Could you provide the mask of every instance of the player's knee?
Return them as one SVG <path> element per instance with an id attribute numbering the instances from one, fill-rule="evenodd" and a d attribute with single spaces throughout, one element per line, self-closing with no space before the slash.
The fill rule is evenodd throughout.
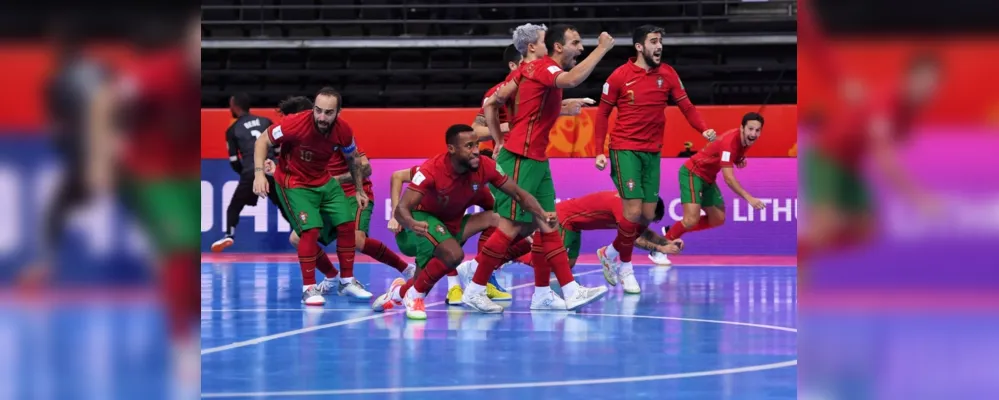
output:
<path id="1" fill-rule="evenodd" d="M 726 214 L 724 210 L 716 210 L 708 214 L 708 222 L 710 226 L 715 227 L 722 226 L 725 222 L 726 218 Z"/>
<path id="2" fill-rule="evenodd" d="M 365 242 L 366 238 L 366 234 L 364 232 L 360 231 L 355 231 L 355 247 L 360 250 L 364 247 Z"/>
<path id="3" fill-rule="evenodd" d="M 684 227 L 689 229 L 697 225 L 698 221 L 699 223 L 700 216 L 697 215 L 691 216 L 684 215 L 681 221 L 681 222 Z"/>
<path id="4" fill-rule="evenodd" d="M 289 243 L 295 248 L 297 248 L 299 243 L 300 239 L 296 233 L 292 232 L 289 236 Z"/>
<path id="5" fill-rule="evenodd" d="M 440 256 L 441 261 L 450 268 L 455 268 L 463 261 L 464 257 L 463 249 L 459 248 L 454 250 L 444 252 Z"/>

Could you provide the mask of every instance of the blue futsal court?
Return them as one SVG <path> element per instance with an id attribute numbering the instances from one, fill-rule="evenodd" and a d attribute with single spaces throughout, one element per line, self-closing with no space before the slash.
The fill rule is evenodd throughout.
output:
<path id="1" fill-rule="evenodd" d="M 504 267 L 497 277 L 515 296 L 502 315 L 483 315 L 443 304 L 445 280 L 428 297 L 428 321 L 408 321 L 400 311 L 373 313 L 367 303 L 349 303 L 345 297 L 329 296 L 325 308 L 300 305 L 301 279 L 298 263 L 203 263 L 201 275 L 202 397 L 209 398 L 480 399 L 740 399 L 794 399 L 797 395 L 797 275 L 794 267 L 741 266 L 664 268 L 636 265 L 636 275 L 643 289 L 642 295 L 625 295 L 615 286 L 606 297 L 576 313 L 529 312 L 534 272 L 522 264 Z M 381 294 L 398 274 L 384 265 L 359 263 L 355 268 L 357 277 L 376 295 Z M 599 265 L 580 265 L 574 271 L 582 285 L 605 284 Z"/>

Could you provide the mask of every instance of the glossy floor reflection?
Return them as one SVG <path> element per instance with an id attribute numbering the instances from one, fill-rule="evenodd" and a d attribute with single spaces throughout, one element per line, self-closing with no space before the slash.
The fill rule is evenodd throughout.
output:
<path id="1" fill-rule="evenodd" d="M 325 308 L 307 310 L 300 303 L 301 280 L 298 265 L 287 263 L 231 263 L 202 265 L 202 393 L 205 398 L 220 398 L 479 399 L 557 399 L 578 397 L 588 399 L 792 399 L 796 397 L 797 293 L 795 268 L 782 267 L 635 267 L 643 294 L 625 296 L 617 286 L 606 297 L 578 313 L 533 313 L 528 310 L 533 283 L 533 271 L 522 265 L 507 266 L 499 274 L 499 281 L 514 292 L 514 299 L 500 316 L 478 314 L 443 304 L 444 287 L 435 288 L 428 301 L 428 321 L 414 322 L 397 313 L 375 314 L 366 303 L 354 304 L 341 297 L 329 296 Z M 381 265 L 358 264 L 357 276 L 376 295 L 382 293 L 397 273 Z M 582 265 L 574 271 L 584 286 L 605 283 L 598 266 Z"/>

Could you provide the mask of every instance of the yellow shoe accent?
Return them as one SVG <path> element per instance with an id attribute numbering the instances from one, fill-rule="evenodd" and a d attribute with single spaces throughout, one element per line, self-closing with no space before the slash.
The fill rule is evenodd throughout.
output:
<path id="1" fill-rule="evenodd" d="M 456 285 L 451 287 L 448 291 L 446 301 L 447 305 L 458 306 L 462 305 L 462 301 L 463 291 L 460 285 Z"/>
<path id="2" fill-rule="evenodd" d="M 501 301 L 506 300 L 512 300 L 512 296 L 510 293 L 501 291 L 492 284 L 488 282 L 486 286 L 486 291 L 487 297 L 493 300 L 497 300 Z"/>

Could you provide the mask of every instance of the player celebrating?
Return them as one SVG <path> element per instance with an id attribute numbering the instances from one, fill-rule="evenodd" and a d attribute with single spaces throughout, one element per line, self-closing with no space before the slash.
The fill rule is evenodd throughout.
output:
<path id="1" fill-rule="evenodd" d="M 605 32 L 600 35 L 599 44 L 584 61 L 577 66 L 575 59 L 583 50 L 579 34 L 572 26 L 556 25 L 548 32 L 538 28 L 533 35 L 514 35 L 514 43 L 519 51 L 526 51 L 531 44 L 546 49 L 549 55 L 521 66 L 519 82 L 509 82 L 498 90 L 485 104 L 485 114 L 490 133 L 498 142 L 497 164 L 505 171 L 510 172 L 517 185 L 538 198 L 546 213 L 555 214 L 555 193 L 546 152 L 549 141 L 549 133 L 557 120 L 561 107 L 562 89 L 576 87 L 586 79 L 600 60 L 613 46 L 613 38 Z M 566 309 L 575 310 L 602 297 L 607 291 L 607 287 L 587 288 L 579 286 L 573 278 L 561 237 L 551 224 L 555 217 L 537 218 L 516 205 L 511 197 L 500 194 L 496 196 L 497 210 L 502 219 L 496 233 L 491 236 L 477 259 L 480 266 L 464 293 L 463 302 L 479 310 L 492 302 L 483 294 L 486 281 L 502 260 L 498 255 L 519 237 L 525 237 L 538 229 L 542 230 L 534 238 L 535 293 L 532 299 L 531 309 Z M 505 147 L 500 134 L 498 107 L 516 94 L 517 105 L 512 127 Z M 566 299 L 558 299 L 549 286 L 549 273 L 553 268 Z"/>
<path id="2" fill-rule="evenodd" d="M 453 125 L 446 132 L 448 151 L 426 161 L 415 174 L 394 213 L 396 218 L 406 229 L 397 235 L 399 247 L 416 254 L 417 262 L 422 268 L 417 277 L 407 282 L 396 278 L 387 293 L 377 298 L 371 306 L 377 312 L 399 305 L 405 305 L 407 318 L 426 320 L 424 297 L 438 280 L 462 261 L 464 254 L 458 239 L 467 237 L 496 224 L 498 218 L 495 213 L 486 212 L 465 216 L 465 210 L 475 202 L 481 186 L 491 184 L 512 198 L 531 213 L 543 218 L 544 212 L 535 198 L 517 186 L 498 169 L 495 162 L 479 153 L 478 141 L 472 128 L 466 125 Z M 483 294 L 475 298 L 485 300 L 469 304 L 466 293 L 465 304 L 485 312 L 495 313 L 502 312 L 502 308 L 491 301 Z M 504 253 L 508 250 L 502 247 L 497 253 Z M 483 252 L 490 252 L 493 248 L 486 248 Z"/>
<path id="3" fill-rule="evenodd" d="M 720 170 L 727 185 L 738 195 L 744 199 L 754 208 L 758 210 L 765 208 L 765 204 L 760 200 L 750 195 L 735 178 L 733 166 L 742 168 L 746 166 L 745 152 L 761 135 L 764 121 L 762 116 L 754 112 L 743 115 L 740 128 L 727 131 L 688 160 L 679 170 L 679 182 L 683 212 L 682 219 L 671 226 L 665 235 L 668 240 L 677 240 L 686 232 L 704 230 L 722 225 L 725 220 L 725 204 L 720 191 L 715 181 Z M 703 218 L 700 213 L 702 209 L 707 213 Z"/>
<path id="4" fill-rule="evenodd" d="M 277 183 L 276 188 L 288 215 L 292 217 L 294 230 L 302 239 L 297 249 L 303 277 L 303 302 L 307 305 L 322 305 L 326 303 L 315 283 L 315 269 L 319 268 L 327 277 L 332 275 L 333 265 L 319 245 L 320 233 L 327 223 L 336 226 L 337 256 L 341 267 L 340 280 L 346 295 L 359 298 L 371 297 L 353 278 L 355 242 L 355 226 L 344 191 L 330 175 L 326 168 L 335 151 L 340 151 L 350 162 L 350 172 L 356 186 L 363 186 L 359 160 L 355 158 L 356 146 L 351 128 L 340 116 L 341 95 L 334 88 L 324 87 L 316 95 L 312 116 L 304 112 L 284 117 L 280 124 L 271 127 L 258 139 L 254 153 L 255 169 L 254 192 L 263 198 L 269 189 L 263 167 L 268 150 L 275 145 L 281 146 L 283 151 L 274 178 Z M 369 199 L 362 191 L 355 196 L 361 210 L 366 207 Z"/>
<path id="5" fill-rule="evenodd" d="M 604 139 L 608 130 L 608 122 L 612 109 L 617 107 L 618 115 L 614 129 L 610 133 L 610 152 L 611 176 L 623 202 L 625 219 L 620 222 L 617 235 L 612 244 L 598 250 L 597 254 L 604 268 L 605 276 L 628 276 L 627 281 L 633 281 L 632 258 L 634 243 L 640 232 L 644 232 L 655 214 L 659 197 L 661 154 L 666 123 L 664 109 L 669 99 L 678 106 L 690 125 L 710 141 L 715 138 L 715 131 L 707 128 L 703 119 L 689 99 L 677 73 L 671 66 L 661 63 L 663 28 L 645 24 L 634 31 L 633 38 L 636 55 L 612 73 L 604 85 L 595 125 L 595 139 L 598 152 L 594 165 L 603 171 L 609 158 L 604 154 Z M 637 288 L 637 283 L 626 282 L 627 287 Z"/>

